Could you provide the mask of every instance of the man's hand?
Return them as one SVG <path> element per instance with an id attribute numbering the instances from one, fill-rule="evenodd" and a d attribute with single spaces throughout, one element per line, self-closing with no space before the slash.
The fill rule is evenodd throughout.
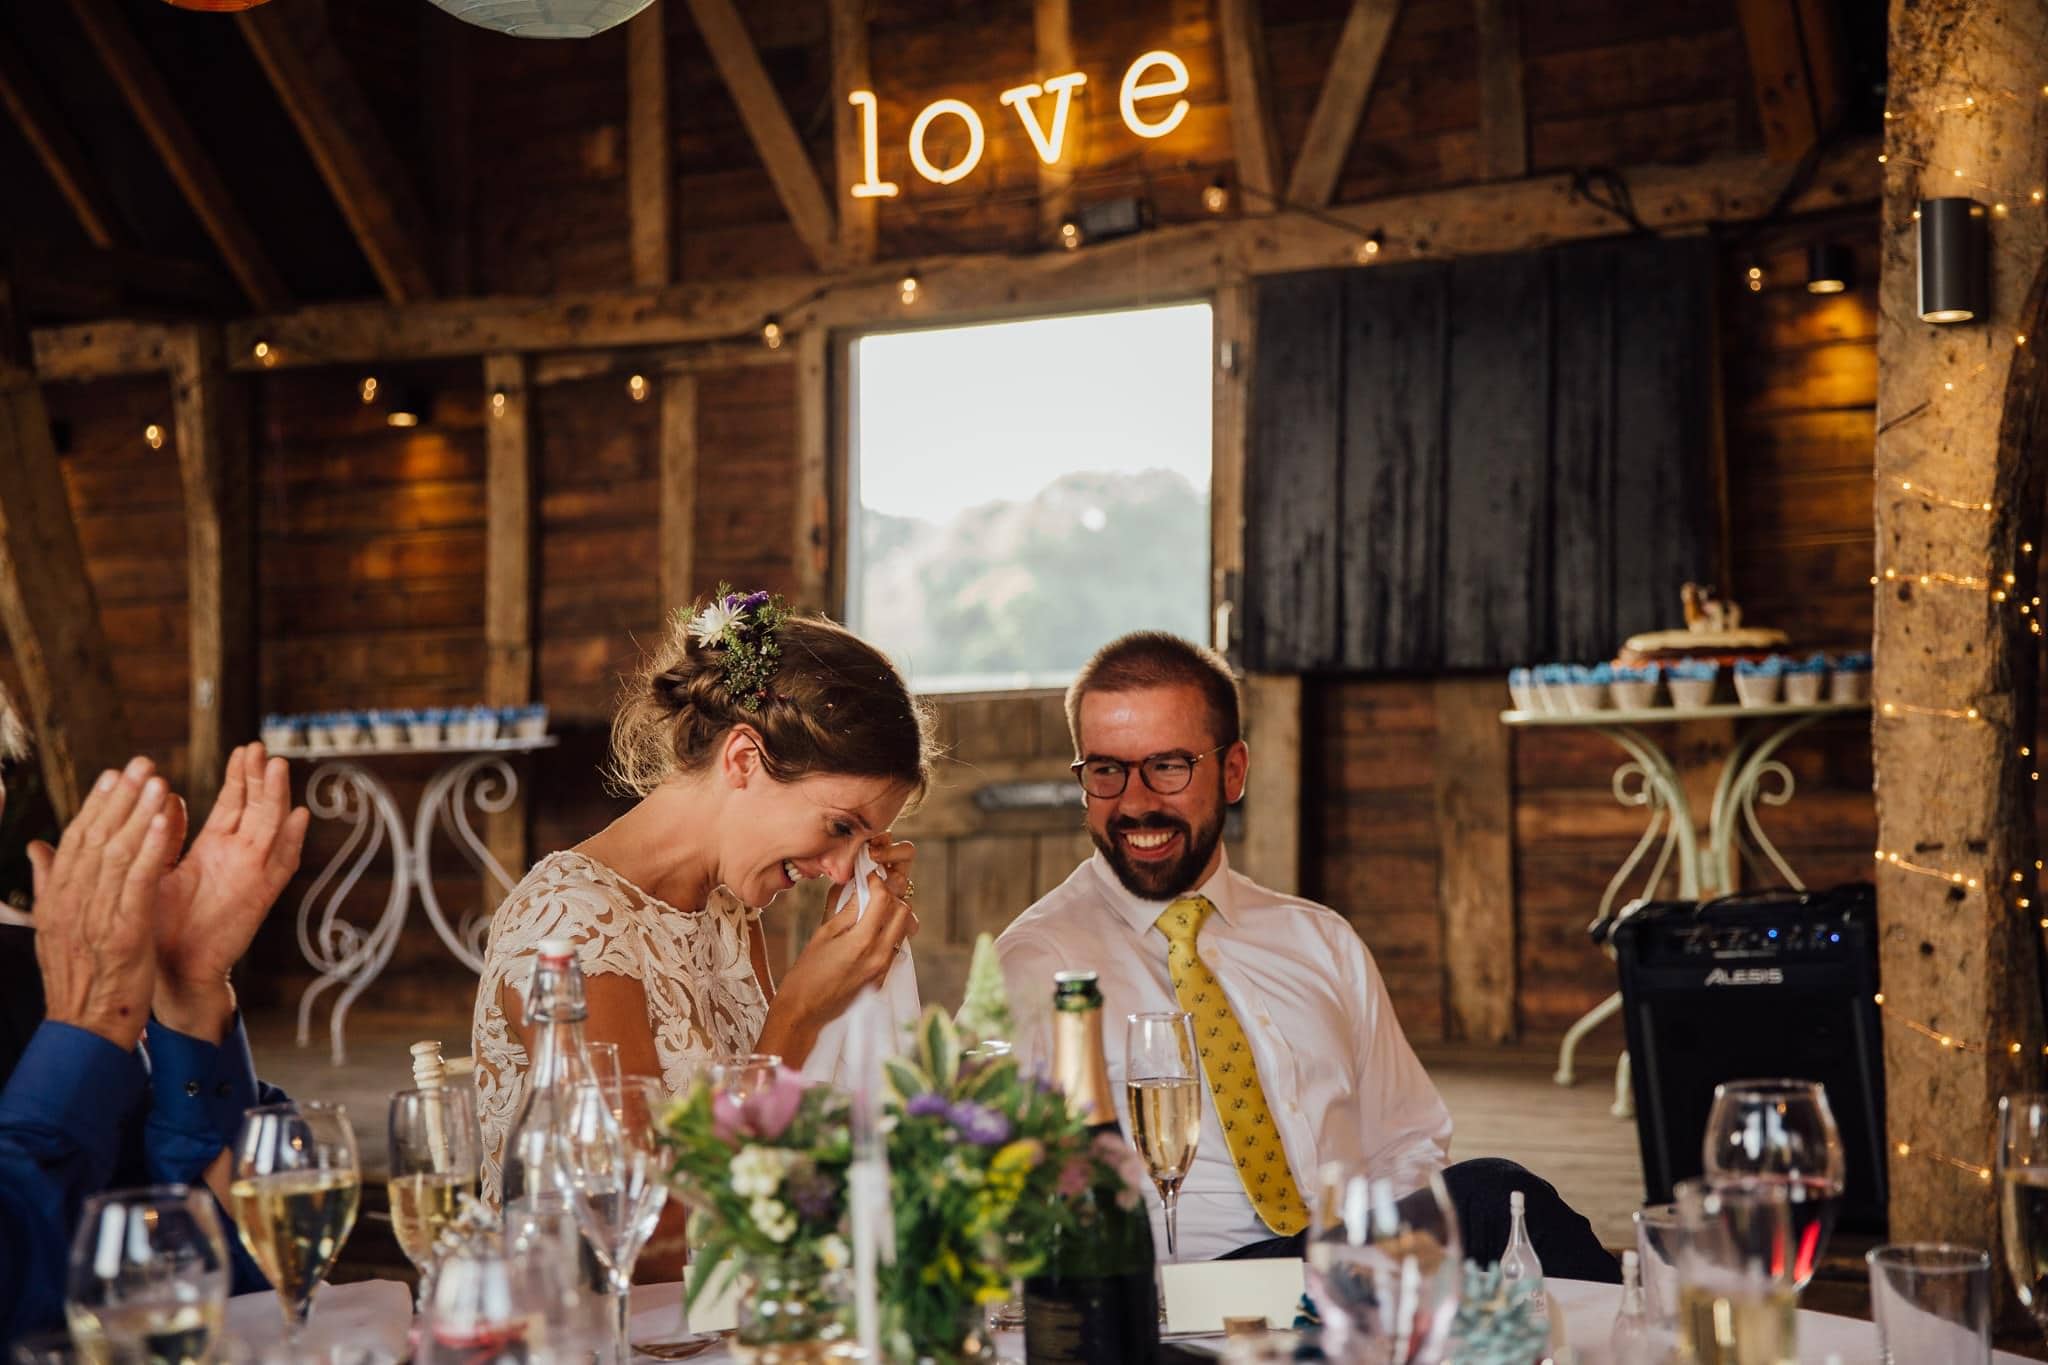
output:
<path id="1" fill-rule="evenodd" d="M 288 764 L 281 758 L 267 758 L 261 742 L 235 749 L 228 760 L 220 793 L 206 824 L 191 847 L 164 878 L 157 909 L 155 1013 L 164 1026 L 211 1042 L 224 1036 L 235 1007 L 228 976 L 298 867 L 310 815 L 306 808 L 291 808 Z M 171 817 L 177 834 L 183 834 L 184 813 L 180 803 Z"/>
<path id="2" fill-rule="evenodd" d="M 123 773 L 104 772 L 54 850 L 40 841 L 29 845 L 35 895 L 36 953 L 44 984 L 47 1019 L 89 1030 L 125 1051 L 134 1048 L 147 1022 L 156 969 L 153 948 L 154 910 L 164 871 L 176 848 L 166 806 L 169 791 L 147 758 L 137 757 Z"/>

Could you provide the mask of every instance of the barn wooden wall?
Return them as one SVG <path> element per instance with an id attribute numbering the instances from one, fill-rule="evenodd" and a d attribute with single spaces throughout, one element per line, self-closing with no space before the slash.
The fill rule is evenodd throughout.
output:
<path id="1" fill-rule="evenodd" d="M 428 425 L 394 433 L 356 402 L 354 370 L 257 376 L 263 709 L 440 704 L 478 698 L 483 688 L 483 386 L 480 366 L 466 361 L 380 374 L 383 384 L 428 383 L 438 397 Z M 447 278 L 485 293 L 616 288 L 629 280 L 623 32 L 582 43 L 521 42 L 470 31 L 409 0 L 335 7 L 335 35 L 437 214 Z M 1857 294 L 1823 303 L 1797 289 L 1796 240 L 1770 245 L 1764 294 L 1743 293 L 1730 258 L 1723 335 L 1734 590 L 1755 614 L 1816 645 L 1866 640 L 1875 220 L 1840 225 L 1868 268 Z M 615 680 L 663 618 L 655 580 L 658 401 L 632 404 L 621 371 L 542 386 L 534 403 L 538 692 L 565 730 L 565 746 L 528 770 L 548 794 L 532 808 L 535 850 L 574 843 L 616 809 L 595 775 Z M 1303 889 L 1347 913 L 1378 956 L 1408 1028 L 1426 1038 L 1444 1028 L 1434 683 L 1428 680 L 1312 682 L 1304 697 Z M 884 259 L 933 250 L 1024 250 L 1037 237 L 1036 162 L 995 92 L 1035 72 L 1030 5 L 878 0 L 868 5 L 885 174 L 905 187 L 879 214 Z M 1522 7 L 1530 169 L 1693 161 L 1762 145 L 1734 1 L 1561 0 Z M 64 467 L 137 739 L 178 770 L 185 707 L 182 530 L 174 452 L 143 447 L 142 424 L 170 420 L 167 385 L 130 381 L 48 389 L 75 442 Z M 1169 221 L 1201 218 L 1200 188 L 1233 169 L 1213 0 L 1138 0 L 1074 9 L 1075 58 L 1090 77 L 1076 143 L 1086 197 L 1142 191 Z M 956 796 L 988 774 L 1063 773 L 1068 744 L 1049 699 L 1017 696 L 950 703 L 940 721 L 961 766 L 920 818 L 925 861 L 926 955 L 936 982 L 951 979 L 975 930 L 997 927 L 1085 854 L 1086 840 L 1064 814 L 982 818 Z M 1635 836 L 1606 789 L 1613 762 L 1597 739 L 1519 736 L 1514 755 L 1515 868 L 1522 1025 L 1553 1031 L 1606 991 L 1611 975 L 1581 934 L 1603 879 Z M 700 377 L 696 580 L 791 589 L 796 389 L 789 366 L 748 366 Z M 1480 179 L 1478 46 L 1469 0 L 1407 0 L 1334 195 L 1342 202 Z M 684 7 L 667 3 L 679 277 L 697 281 L 810 267 Z M 1787 850 L 1819 879 L 1856 872 L 1869 844 L 1868 745 L 1854 734 L 1793 756 L 1806 790 L 1784 830 Z M 834 114 L 822 3 L 744 6 L 764 62 L 828 185 Z M 1346 7 L 1323 0 L 1263 0 L 1273 116 L 1285 158 L 1299 149 Z M 901 138 L 916 108 L 950 94 L 981 108 L 990 138 L 982 168 L 944 190 L 907 172 Z M 1131 138 L 1115 115 L 1115 83 L 1132 57 L 1161 45 L 1184 54 L 1193 74 L 1187 126 L 1160 144 Z M 466 991 L 422 925 L 394 966 L 392 1001 Z M 259 945 L 263 985 L 282 990 L 300 970 L 283 911 Z M 467 72 L 467 102 L 433 96 L 449 71 Z"/>

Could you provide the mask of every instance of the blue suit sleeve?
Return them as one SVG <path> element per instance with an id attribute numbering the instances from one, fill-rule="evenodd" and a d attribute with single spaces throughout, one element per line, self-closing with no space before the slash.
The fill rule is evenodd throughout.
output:
<path id="1" fill-rule="evenodd" d="M 139 1101 L 145 1082 L 140 1059 L 88 1031 L 45 1020 L 32 1037 L 0 1097 L 0 1340 L 60 1326 L 68 1248 L 84 1200 L 105 1186 L 119 1153 L 122 1119 Z"/>

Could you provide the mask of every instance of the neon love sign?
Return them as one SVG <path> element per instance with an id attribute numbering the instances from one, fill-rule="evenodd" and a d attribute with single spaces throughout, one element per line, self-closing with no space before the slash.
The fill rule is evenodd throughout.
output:
<path id="1" fill-rule="evenodd" d="M 911 125 L 906 143 L 911 163 L 919 175 L 935 184 L 952 184 L 972 173 L 982 156 L 987 135 L 979 113 L 965 101 L 948 97 L 925 105 Z M 1176 98 L 1163 111 L 1140 109 L 1141 102 L 1180 96 L 1189 86 L 1189 72 L 1182 59 L 1170 51 L 1156 50 L 1138 56 L 1126 70 L 1119 87 L 1119 112 L 1126 127 L 1139 138 L 1156 139 L 1170 134 L 1183 122 L 1190 108 L 1187 98 Z M 1039 157 L 1047 165 L 1058 164 L 1064 152 L 1073 93 L 1088 82 L 1084 73 L 1072 72 L 1002 91 L 997 102 L 1014 110 Z M 847 98 L 860 112 L 864 177 L 848 191 L 855 198 L 895 197 L 900 193 L 897 183 L 880 180 L 877 99 L 873 90 L 855 90 Z M 924 144 L 931 127 L 942 118 L 958 119 L 967 134 L 967 147 L 952 164 L 942 167 L 931 161 Z M 1038 101 L 1051 97 L 1050 122 L 1043 121 Z"/>

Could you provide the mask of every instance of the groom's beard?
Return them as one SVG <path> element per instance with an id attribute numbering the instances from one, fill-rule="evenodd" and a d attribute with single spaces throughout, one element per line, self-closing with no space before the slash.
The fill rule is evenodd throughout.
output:
<path id="1" fill-rule="evenodd" d="M 1090 829 L 1091 838 L 1127 891 L 1145 900 L 1166 901 L 1193 891 L 1222 837 L 1224 818 L 1221 805 L 1213 822 L 1197 828 L 1164 813 L 1155 813 L 1140 819 L 1125 818 L 1112 821 L 1106 834 Z M 1167 863 L 1139 863 L 1129 860 L 1115 836 L 1120 833 L 1138 830 L 1179 831 L 1182 835 L 1182 855 Z"/>

